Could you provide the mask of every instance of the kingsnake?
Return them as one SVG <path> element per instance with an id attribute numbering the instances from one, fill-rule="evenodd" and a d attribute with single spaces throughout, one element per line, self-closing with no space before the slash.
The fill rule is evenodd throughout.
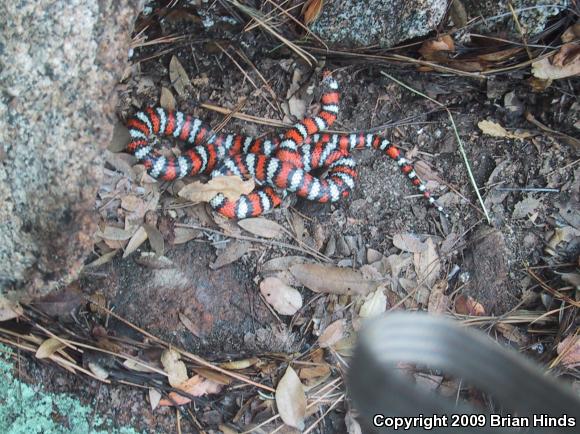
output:
<path id="1" fill-rule="evenodd" d="M 447 216 L 416 175 L 411 163 L 402 156 L 400 150 L 383 137 L 377 135 L 361 133 L 343 135 L 339 134 L 319 134 L 337 119 L 339 100 L 338 83 L 326 72 L 322 81 L 324 91 L 321 97 L 321 110 L 317 116 L 305 118 L 277 138 L 259 139 L 240 135 L 215 133 L 202 121 L 181 112 L 149 107 L 127 120 L 131 139 L 127 149 L 141 160 L 152 177 L 168 181 L 201 173 L 211 173 L 212 177 L 234 174 L 246 178 L 254 178 L 260 186 L 253 192 L 232 202 L 219 193 L 209 202 L 213 209 L 227 217 L 240 219 L 257 216 L 279 205 L 282 201 L 274 188 L 294 193 L 309 200 L 321 202 L 334 202 L 348 195 L 354 186 L 356 176 L 355 163 L 351 155 L 351 150 L 369 148 L 381 150 L 397 162 L 401 170 L 428 201 L 442 213 Z M 178 157 L 164 157 L 149 143 L 152 136 L 164 136 L 176 138 L 191 146 Z M 309 172 L 319 168 L 329 169 L 324 179 L 313 176 Z"/>

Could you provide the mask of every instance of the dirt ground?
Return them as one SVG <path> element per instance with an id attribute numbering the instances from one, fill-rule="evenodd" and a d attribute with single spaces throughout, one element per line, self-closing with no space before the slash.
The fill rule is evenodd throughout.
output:
<path id="1" fill-rule="evenodd" d="M 372 130 L 399 146 L 417 166 L 418 173 L 449 213 L 448 219 L 427 206 L 391 159 L 370 150 L 355 153 L 359 177 L 350 198 L 334 204 L 318 204 L 288 196 L 282 207 L 265 216 L 295 234 L 279 239 L 284 244 L 252 242 L 228 238 L 228 233 L 249 235 L 233 224 L 216 219 L 205 204 L 185 205 L 174 193 L 176 185 L 143 183 L 118 169 L 124 161 L 129 169 L 136 161 L 121 153 L 113 153 L 102 191 L 118 189 L 142 196 L 161 193 L 153 222 L 165 236 L 180 223 L 211 229 L 196 229 L 191 241 L 174 245 L 166 238 L 164 255 L 171 263 L 170 268 L 143 262 L 139 252 L 148 250 L 145 243 L 133 254 L 87 270 L 80 284 L 85 294 L 101 294 L 118 315 L 153 334 L 212 361 L 270 353 L 307 353 L 319 332 L 336 319 L 353 319 L 356 315 L 346 308 L 351 300 L 332 294 L 317 294 L 302 287 L 303 306 L 295 317 L 276 315 L 258 294 L 265 263 L 274 258 L 307 254 L 286 248 L 297 239 L 328 256 L 333 263 L 359 270 L 375 252 L 383 258 L 402 253 L 393 241 L 397 234 L 414 234 L 422 243 L 430 239 L 437 248 L 440 268 L 437 280 L 446 284 L 446 295 L 463 294 L 480 304 L 488 315 L 503 315 L 521 304 L 526 295 L 527 310 L 541 309 L 544 301 L 537 294 L 539 289 L 526 267 L 574 263 L 580 250 L 577 236 L 568 238 L 567 243 L 548 250 L 556 230 L 567 226 L 579 230 L 580 169 L 577 150 L 556 134 L 547 133 L 526 119 L 527 113 L 554 131 L 578 137 L 579 80 L 559 80 L 539 94 L 531 91 L 525 70 L 484 80 L 434 72 L 418 72 L 414 67 L 347 62 L 329 55 L 322 61 L 341 85 L 340 113 L 333 130 L 348 132 Z M 162 35 L 200 32 L 194 39 L 137 47 L 132 53 L 133 65 L 119 85 L 119 124 L 144 106 L 158 104 L 162 87 L 171 91 L 178 109 L 205 120 L 215 127 L 222 122 L 224 116 L 199 106 L 208 103 L 263 119 L 294 121 L 275 109 L 293 98 L 305 103 L 309 114 L 317 111 L 319 75 L 285 49 L 271 51 L 272 41 L 261 33 L 245 32 L 231 39 L 232 29 L 227 23 L 207 29 L 186 10 L 179 16 L 156 21 L 154 14 L 137 22 L 150 41 Z M 75 393 L 104 415 L 147 432 L 175 432 L 175 409 L 168 407 L 152 410 L 143 391 L 124 385 L 108 386 L 32 362 L 26 375 L 54 390 Z M 201 398 L 194 404 L 200 425 L 214 429 L 221 423 L 231 421 L 243 399 L 243 389 Z M 476 181 L 491 217 L 488 223 L 471 184 L 448 114 L 438 105 L 382 75 L 381 70 L 450 108 Z M 222 130 L 256 136 L 276 132 L 280 129 L 232 118 Z M 543 361 L 549 356 L 534 351 L 539 342 L 552 353 L 554 336 L 530 335 L 517 347 L 530 356 Z M 108 200 L 104 194 L 96 203 L 106 225 L 124 221 L 118 199 Z M 483 134 L 477 123 L 489 119 L 513 132 L 530 131 L 528 138 L 498 138 Z M 175 56 L 193 84 L 180 96 L 170 78 L 170 62 Z M 344 408 L 332 412 L 318 432 L 344 432 Z M 399 282 L 398 295 L 387 295 L 387 310 L 398 304 L 406 282 L 418 277 L 407 271 Z M 215 261 L 228 248 L 238 251 L 240 258 L 222 266 Z M 240 50 L 250 60 L 240 70 L 228 55 L 209 43 L 224 40 L 223 50 L 241 63 Z M 108 334 L 132 335 L 121 323 L 112 319 L 107 324 Z M 410 298 L 403 306 L 408 309 L 426 308 L 422 300 Z M 181 423 L 185 433 L 194 429 L 184 412 Z M 271 86 L 275 99 L 262 85 L 262 77 Z M 299 90 L 289 95 L 293 82 Z M 257 422 L 266 418 L 255 411 Z M 535 192 L 521 188 L 550 189 Z M 183 315 L 192 322 L 184 327 Z"/>

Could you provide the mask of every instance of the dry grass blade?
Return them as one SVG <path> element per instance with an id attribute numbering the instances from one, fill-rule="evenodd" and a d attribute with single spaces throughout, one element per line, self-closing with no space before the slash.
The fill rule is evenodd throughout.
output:
<path id="1" fill-rule="evenodd" d="M 205 109 L 213 111 L 226 115 L 231 115 L 231 117 L 242 120 L 248 122 L 280 128 L 290 128 L 292 125 L 273 119 L 267 119 L 241 113 L 238 113 L 234 110 L 227 109 L 219 106 L 207 103 L 204 103 L 199 105 Z"/>
<path id="2" fill-rule="evenodd" d="M 416 94 L 421 96 L 433 102 L 439 106 L 444 108 L 447 112 L 455 135 L 459 148 L 461 154 L 465 163 L 469 178 L 471 182 L 479 201 L 488 222 L 488 224 L 491 224 L 491 220 L 476 182 L 466 153 L 452 114 L 450 110 L 445 105 L 434 99 L 433 99 L 400 81 L 383 71 L 380 73 L 393 81 Z"/>
<path id="3" fill-rule="evenodd" d="M 254 9 L 253 9 L 242 4 L 235 0 L 229 0 L 230 3 L 255 20 L 262 27 L 272 35 L 293 51 L 300 57 L 310 66 L 314 66 L 316 63 L 316 59 L 310 54 L 277 32 L 268 24 L 264 21 L 260 13 Z"/>

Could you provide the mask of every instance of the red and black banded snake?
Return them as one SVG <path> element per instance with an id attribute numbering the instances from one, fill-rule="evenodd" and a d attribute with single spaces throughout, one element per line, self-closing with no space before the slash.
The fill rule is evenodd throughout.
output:
<path id="1" fill-rule="evenodd" d="M 356 176 L 355 163 L 351 155 L 352 150 L 370 148 L 380 150 L 397 162 L 401 170 L 431 205 L 447 216 L 417 176 L 411 163 L 406 160 L 399 149 L 382 136 L 362 132 L 351 134 L 319 134 L 332 125 L 337 118 L 339 103 L 338 84 L 327 71 L 322 81 L 321 109 L 317 116 L 305 118 L 278 137 L 260 139 L 234 134 L 215 133 L 203 121 L 180 112 L 150 107 L 130 118 L 127 123 L 131 137 L 128 150 L 141 160 L 152 177 L 168 181 L 201 173 L 210 174 L 214 177 L 233 174 L 246 178 L 254 178 L 261 187 L 233 202 L 220 193 L 210 201 L 210 205 L 218 212 L 230 218 L 244 218 L 258 216 L 279 205 L 281 200 L 275 189 L 280 189 L 317 202 L 334 202 L 348 195 L 354 186 Z M 151 136 L 174 137 L 190 146 L 177 157 L 164 157 L 150 144 Z M 318 168 L 328 169 L 326 176 L 320 179 L 309 173 Z"/>

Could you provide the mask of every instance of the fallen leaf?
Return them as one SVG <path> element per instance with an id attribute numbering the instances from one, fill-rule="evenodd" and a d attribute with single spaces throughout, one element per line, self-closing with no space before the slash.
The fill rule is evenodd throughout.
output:
<path id="1" fill-rule="evenodd" d="M 103 366 L 93 361 L 91 361 L 87 364 L 89 369 L 95 376 L 101 380 L 104 380 L 108 378 L 110 374 L 108 370 Z"/>
<path id="2" fill-rule="evenodd" d="M 175 387 L 193 396 L 204 396 L 204 395 L 217 393 L 221 390 L 222 385 L 213 382 L 213 381 L 205 379 L 199 375 L 195 375 Z M 169 399 L 164 399 L 160 400 L 159 405 L 162 406 L 184 405 L 190 403 L 191 399 L 176 392 L 169 392 Z"/>
<path id="3" fill-rule="evenodd" d="M 200 236 L 201 232 L 197 229 L 181 227 L 176 227 L 173 231 L 174 235 L 173 242 L 174 245 L 182 244 L 187 242 Z"/>
<path id="4" fill-rule="evenodd" d="M 266 277 L 260 284 L 260 291 L 269 305 L 270 304 L 280 315 L 294 315 L 302 306 L 302 297 L 299 291 L 292 287 L 287 285 L 279 279 L 275 277 Z"/>
<path id="5" fill-rule="evenodd" d="M 540 200 L 536 199 L 532 197 L 528 197 L 515 204 L 514 209 L 512 216 L 513 219 L 518 219 L 527 218 L 531 214 L 532 214 L 538 209 L 541 204 Z"/>
<path id="6" fill-rule="evenodd" d="M 286 256 L 274 258 L 264 263 L 261 267 L 261 272 L 287 271 L 292 265 L 308 263 L 312 262 L 309 258 L 298 256 Z"/>
<path id="7" fill-rule="evenodd" d="M 215 261 L 209 265 L 211 269 L 215 270 L 227 265 L 236 261 L 246 254 L 251 248 L 251 243 L 245 241 L 235 240 L 229 242 L 225 249 L 222 250 L 218 255 Z"/>
<path id="8" fill-rule="evenodd" d="M 560 360 L 560 364 L 564 366 L 569 369 L 572 369 L 580 366 L 580 335 L 571 334 L 558 344 L 557 349 L 558 354 L 561 356 Z"/>
<path id="9" fill-rule="evenodd" d="M 533 134 L 526 132 L 508 132 L 504 127 L 497 123 L 490 121 L 484 120 L 479 122 L 478 121 L 478 126 L 483 133 L 494 137 L 502 138 L 521 139 L 531 138 Z"/>
<path id="10" fill-rule="evenodd" d="M 289 366 L 284 375 L 280 380 L 276 389 L 275 395 L 276 405 L 281 418 L 284 423 L 299 430 L 304 430 L 304 420 L 306 412 L 306 397 L 303 386 L 296 372 Z"/>
<path id="11" fill-rule="evenodd" d="M 154 269 L 170 269 L 175 268 L 175 265 L 172 260 L 171 260 L 165 256 L 159 256 L 152 252 L 143 252 L 134 258 L 135 262 L 146 267 Z"/>
<path id="12" fill-rule="evenodd" d="M 576 23 L 568 28 L 562 35 L 561 38 L 562 42 L 566 43 L 571 42 L 579 38 L 580 38 L 580 23 Z"/>
<path id="13" fill-rule="evenodd" d="M 513 57 L 517 54 L 523 50 L 519 47 L 514 47 L 507 49 L 498 51 L 490 53 L 478 55 L 477 58 L 484 61 L 491 62 L 497 62 L 507 60 Z"/>
<path id="14" fill-rule="evenodd" d="M 41 359 L 49 357 L 58 351 L 66 347 L 66 345 L 60 340 L 52 337 L 45 340 L 38 348 L 35 354 L 37 358 Z"/>
<path id="15" fill-rule="evenodd" d="M 211 179 L 208 183 L 204 184 L 199 181 L 186 185 L 178 192 L 178 196 L 195 203 L 200 202 L 208 202 L 220 193 L 230 200 L 237 200 L 243 194 L 248 194 L 255 189 L 255 184 L 253 179 L 244 181 L 239 176 L 222 176 Z"/>
<path id="16" fill-rule="evenodd" d="M 445 295 L 444 292 L 447 287 L 446 281 L 440 281 L 434 285 L 430 292 L 428 302 L 428 312 L 432 314 L 444 314 L 447 312 L 450 302 L 449 296 Z"/>
<path id="17" fill-rule="evenodd" d="M 7 298 L 2 294 L 0 294 L 0 322 L 10 320 L 18 317 L 23 314 L 23 309 L 17 301 L 11 300 Z"/>
<path id="18" fill-rule="evenodd" d="M 529 340 L 528 336 L 517 327 L 511 324 L 499 322 L 494 327 L 509 341 L 518 344 L 519 346 L 523 346 L 528 344 Z"/>
<path id="19" fill-rule="evenodd" d="M 367 296 L 365 301 L 361 307 L 359 312 L 359 316 L 363 318 L 369 318 L 377 316 L 385 312 L 387 304 L 387 300 L 384 292 L 385 288 L 381 285 L 372 293 Z"/>
<path id="20" fill-rule="evenodd" d="M 418 237 L 414 234 L 408 233 L 398 233 L 393 236 L 393 242 L 394 246 L 401 250 L 413 253 L 418 253 L 423 252 L 427 248 L 426 244 L 420 241 Z"/>
<path id="21" fill-rule="evenodd" d="M 182 65 L 179 61 L 175 55 L 171 59 L 169 66 L 169 74 L 171 83 L 179 96 L 184 97 L 188 96 L 187 90 L 190 85 L 190 80 L 185 70 Z"/>
<path id="22" fill-rule="evenodd" d="M 210 380 L 218 384 L 224 385 L 228 385 L 232 383 L 232 377 L 226 375 L 212 369 L 206 368 L 194 368 L 193 371 L 206 379 Z"/>
<path id="23" fill-rule="evenodd" d="M 164 240 L 163 236 L 159 230 L 155 226 L 148 224 L 143 224 L 142 226 L 145 230 L 150 243 L 151 247 L 155 252 L 159 256 L 163 256 L 164 252 Z"/>
<path id="24" fill-rule="evenodd" d="M 147 239 L 147 233 L 144 227 L 140 226 L 135 232 L 129 241 L 127 245 L 123 254 L 123 258 L 125 258 L 138 249 Z"/>
<path id="25" fill-rule="evenodd" d="M 291 273 L 301 284 L 315 292 L 319 292 L 339 294 L 352 294 L 365 295 L 377 288 L 378 282 L 365 279 L 361 272 L 347 268 L 341 268 L 329 265 L 317 264 L 296 264 L 289 269 Z"/>
<path id="26" fill-rule="evenodd" d="M 461 294 L 455 298 L 455 312 L 459 314 L 465 315 L 476 316 L 485 316 L 485 308 L 480 303 L 476 301 L 471 297 Z"/>
<path id="27" fill-rule="evenodd" d="M 331 372 L 329 365 L 325 363 L 319 364 L 300 369 L 299 374 L 300 379 L 311 383 L 312 380 L 317 379 L 321 377 L 328 377 Z"/>
<path id="28" fill-rule="evenodd" d="M 160 103 L 159 101 L 160 106 L 166 109 L 171 111 L 175 110 L 176 106 L 176 103 L 175 98 L 172 93 L 168 88 L 164 87 L 161 88 Z"/>
<path id="29" fill-rule="evenodd" d="M 125 210 L 133 212 L 141 208 L 145 208 L 145 201 L 141 198 L 133 194 L 126 194 L 121 199 L 121 207 Z"/>
<path id="30" fill-rule="evenodd" d="M 89 263 L 84 265 L 85 268 L 96 267 L 98 267 L 107 263 L 111 261 L 114 257 L 117 254 L 118 250 L 113 250 L 111 251 L 106 253 L 102 255 L 93 261 Z"/>
<path id="31" fill-rule="evenodd" d="M 34 306 L 49 316 L 64 316 L 69 314 L 85 303 L 82 293 L 78 284 L 77 283 L 73 283 L 61 290 L 49 294 L 34 302 Z"/>
<path id="32" fill-rule="evenodd" d="M 302 13 L 304 17 L 304 24 L 307 26 L 317 19 L 320 15 L 322 11 L 324 3 L 324 0 L 306 0 L 302 8 Z"/>
<path id="33" fill-rule="evenodd" d="M 123 229 L 118 227 L 112 226 L 107 225 L 103 231 L 96 231 L 96 235 L 105 240 L 120 241 L 124 241 L 130 239 L 132 235 L 132 232 Z"/>
<path id="34" fill-rule="evenodd" d="M 130 359 L 126 359 L 123 363 L 124 366 L 128 369 L 140 372 L 156 373 L 157 371 L 155 369 L 148 367 L 146 363 L 144 362 L 142 363 L 138 363 L 137 361 Z"/>
<path id="35" fill-rule="evenodd" d="M 346 321 L 342 319 L 329 324 L 323 332 L 318 339 L 318 343 L 321 348 L 326 348 L 332 346 L 339 341 L 344 338 L 345 332 Z"/>
<path id="36" fill-rule="evenodd" d="M 184 314 L 180 312 L 179 312 L 178 316 L 183 325 L 195 336 L 199 338 L 203 335 L 202 334 L 201 331 L 199 327 L 195 325 L 191 319 Z"/>
<path id="37" fill-rule="evenodd" d="M 149 399 L 152 411 L 156 409 L 160 401 L 162 395 L 161 394 L 157 389 L 149 388 Z"/>
<path id="38" fill-rule="evenodd" d="M 246 369 L 257 364 L 260 360 L 254 357 L 255 358 L 250 358 L 221 363 L 220 366 L 221 368 L 229 370 L 241 370 Z"/>
<path id="39" fill-rule="evenodd" d="M 247 231 L 255 235 L 260 236 L 266 238 L 279 238 L 286 232 L 284 228 L 276 222 L 269 220 L 265 218 L 257 217 L 259 218 L 249 218 L 238 221 L 238 225 Z"/>
<path id="40" fill-rule="evenodd" d="M 435 244 L 431 238 L 428 238 L 425 242 L 426 247 L 425 251 L 418 253 L 414 253 L 414 264 L 418 282 L 425 287 L 430 289 L 432 287 L 439 275 L 441 264 L 439 257 L 435 248 Z"/>
<path id="41" fill-rule="evenodd" d="M 580 44 L 569 43 L 562 46 L 558 52 L 554 55 L 540 60 L 532 64 L 532 73 L 534 77 L 545 80 L 554 80 L 574 76 L 580 74 Z"/>
<path id="42" fill-rule="evenodd" d="M 453 38 L 449 35 L 442 35 L 434 39 L 424 41 L 419 51 L 419 52 L 425 59 L 430 60 L 441 60 L 447 57 L 446 53 L 443 58 L 441 55 L 447 52 L 451 52 L 455 51 L 454 43 Z"/>
<path id="43" fill-rule="evenodd" d="M 161 358 L 161 362 L 163 367 L 165 371 L 168 375 L 168 381 L 171 386 L 177 387 L 183 383 L 188 379 L 186 366 L 182 360 L 181 362 L 179 353 L 171 349 L 167 349 L 163 351 Z"/>

